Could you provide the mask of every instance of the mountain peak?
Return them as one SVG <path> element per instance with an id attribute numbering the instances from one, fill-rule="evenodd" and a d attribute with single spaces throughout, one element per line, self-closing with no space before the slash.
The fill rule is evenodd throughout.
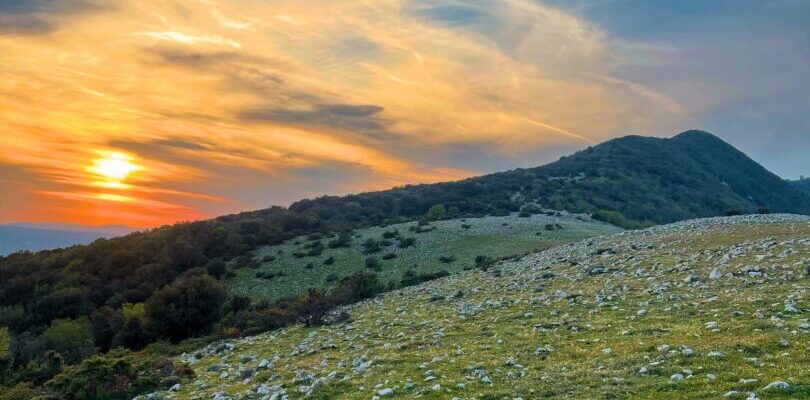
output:
<path id="1" fill-rule="evenodd" d="M 676 135 L 671 139 L 684 140 L 690 140 L 699 139 L 704 140 L 708 139 L 717 140 L 721 140 L 720 138 L 713 134 L 709 132 L 701 130 L 697 130 L 693 129 L 694 130 L 687 130 Z"/>

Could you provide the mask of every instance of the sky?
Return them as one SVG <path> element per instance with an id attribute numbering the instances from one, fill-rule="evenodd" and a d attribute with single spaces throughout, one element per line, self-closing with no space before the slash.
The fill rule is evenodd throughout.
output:
<path id="1" fill-rule="evenodd" d="M 802 0 L 717 0 L 713 1 L 613 0 L 467 0 L 307 0 L 149 0 L 0 0 L 0 223 L 26 221 L 147 227 L 290 203 L 302 198 L 377 190 L 410 183 L 446 181 L 508 169 L 540 165 L 599 142 L 628 134 L 668 137 L 689 129 L 704 129 L 718 135 L 782 177 L 793 179 L 810 174 L 810 2 Z"/>

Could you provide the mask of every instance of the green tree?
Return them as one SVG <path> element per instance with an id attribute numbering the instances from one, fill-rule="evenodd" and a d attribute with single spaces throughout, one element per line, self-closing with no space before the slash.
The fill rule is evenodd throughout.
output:
<path id="1" fill-rule="evenodd" d="M 445 206 L 442 204 L 436 204 L 429 209 L 426 214 L 427 219 L 432 221 L 441 219 L 445 216 L 446 212 Z"/>
<path id="2" fill-rule="evenodd" d="M 44 333 L 44 337 L 48 348 L 57 352 L 63 356 L 67 362 L 72 363 L 77 362 L 86 357 L 95 353 L 93 345 L 93 334 L 92 325 L 88 317 L 83 317 L 75 320 L 67 319 L 60 319 L 54 320 Z"/>
<path id="3" fill-rule="evenodd" d="M 3 327 L 0 327 L 0 363 L 1 363 L 10 358 L 10 336 L 7 328 Z"/>
<path id="4" fill-rule="evenodd" d="M 145 319 L 149 330 L 157 336 L 167 338 L 176 342 L 209 331 L 219 316 L 220 310 L 226 299 L 226 292 L 224 286 L 217 280 L 207 275 L 192 276 L 157 291 L 145 304 Z"/>

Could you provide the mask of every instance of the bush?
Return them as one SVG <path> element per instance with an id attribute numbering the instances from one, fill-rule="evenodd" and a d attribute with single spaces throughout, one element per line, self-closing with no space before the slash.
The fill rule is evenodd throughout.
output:
<path id="1" fill-rule="evenodd" d="M 32 399 L 45 394 L 41 388 L 34 388 L 30 382 L 21 382 L 12 387 L 7 388 L 0 386 L 0 400 L 11 400 Z"/>
<path id="2" fill-rule="evenodd" d="M 365 260 L 365 267 L 372 270 L 376 271 L 380 271 L 381 270 L 381 266 L 379 262 L 380 261 L 373 257 L 370 257 Z"/>
<path id="3" fill-rule="evenodd" d="M 382 256 L 383 261 L 384 260 L 390 260 L 395 258 L 398 256 L 394 253 L 388 253 Z"/>
<path id="4" fill-rule="evenodd" d="M 226 270 L 226 264 L 222 259 L 218 258 L 213 259 L 209 260 L 205 267 L 208 274 L 218 279 L 219 279 L 225 274 Z"/>
<path id="5" fill-rule="evenodd" d="M 331 304 L 346 304 L 372 297 L 384 290 L 384 287 L 375 273 L 361 271 L 344 278 L 334 287 L 330 293 L 329 298 Z"/>
<path id="6" fill-rule="evenodd" d="M 9 333 L 7 328 L 0 327 L 0 366 L 5 361 L 10 360 L 10 346 L 11 342 Z"/>
<path id="7" fill-rule="evenodd" d="M 395 238 L 399 236 L 399 231 L 397 230 L 388 230 L 390 231 L 385 231 L 382 235 L 383 238 L 386 239 L 391 239 Z"/>
<path id="8" fill-rule="evenodd" d="M 326 266 L 334 264 L 335 260 L 333 256 L 331 256 L 324 260 L 323 265 L 327 265 Z"/>
<path id="9" fill-rule="evenodd" d="M 351 234 L 348 232 L 342 232 L 337 238 L 330 241 L 327 245 L 330 248 L 348 248 L 351 244 Z"/>
<path id="10" fill-rule="evenodd" d="M 379 252 L 381 249 L 379 243 L 373 239 L 369 238 L 362 245 L 362 252 L 365 254 L 373 254 Z"/>
<path id="11" fill-rule="evenodd" d="M 416 244 L 416 239 L 412 237 L 408 237 L 400 240 L 399 245 L 400 248 L 407 248 L 412 246 Z"/>
<path id="12" fill-rule="evenodd" d="M 456 259 L 454 255 L 449 255 L 451 256 L 443 256 L 439 257 L 439 261 L 440 261 L 443 263 L 451 263 L 455 261 Z"/>
<path id="13" fill-rule="evenodd" d="M 493 264 L 494 264 L 494 260 L 491 258 L 487 256 L 481 255 L 479 255 L 474 258 L 475 267 L 481 269 L 485 271 Z"/>
<path id="14" fill-rule="evenodd" d="M 45 385 L 47 389 L 59 394 L 63 398 L 80 400 L 87 399 L 119 399 L 131 398 L 143 393 L 151 392 L 158 389 L 166 389 L 165 385 L 161 388 L 161 382 L 176 382 L 182 377 L 189 374 L 189 369 L 174 365 L 171 359 L 155 358 L 130 352 L 122 349 L 116 349 L 104 355 L 97 355 L 83 361 L 78 365 L 67 367 Z"/>
<path id="15" fill-rule="evenodd" d="M 404 273 L 400 283 L 400 287 L 405 287 L 414 285 L 439 278 L 449 276 L 449 271 L 443 270 L 433 273 L 429 273 L 419 274 L 410 269 L 409 269 Z"/>
<path id="16" fill-rule="evenodd" d="M 53 321 L 43 334 L 48 348 L 57 352 L 63 356 L 68 363 L 75 363 L 95 353 L 95 349 L 93 345 L 93 332 L 92 325 L 88 317 L 74 320 L 64 319 L 58 319 Z"/>
<path id="17" fill-rule="evenodd" d="M 445 217 L 446 211 L 444 204 L 438 204 L 433 206 L 427 211 L 426 215 L 426 219 L 432 221 L 439 220 Z"/>
<path id="18" fill-rule="evenodd" d="M 208 331 L 219 316 L 220 309 L 226 298 L 226 293 L 223 285 L 208 275 L 193 276 L 161 289 L 148 299 L 145 305 L 145 316 L 148 329 L 158 337 L 167 338 L 175 342 Z"/>

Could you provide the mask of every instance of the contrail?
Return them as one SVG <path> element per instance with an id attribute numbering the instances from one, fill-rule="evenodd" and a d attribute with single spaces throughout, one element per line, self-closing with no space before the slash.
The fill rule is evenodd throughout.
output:
<path id="1" fill-rule="evenodd" d="M 521 116 L 516 116 L 525 121 L 530 123 L 552 131 L 556 132 L 575 138 L 585 141 L 589 143 L 595 143 L 595 141 L 583 136 L 551 125 L 537 121 L 527 117 Z"/>

